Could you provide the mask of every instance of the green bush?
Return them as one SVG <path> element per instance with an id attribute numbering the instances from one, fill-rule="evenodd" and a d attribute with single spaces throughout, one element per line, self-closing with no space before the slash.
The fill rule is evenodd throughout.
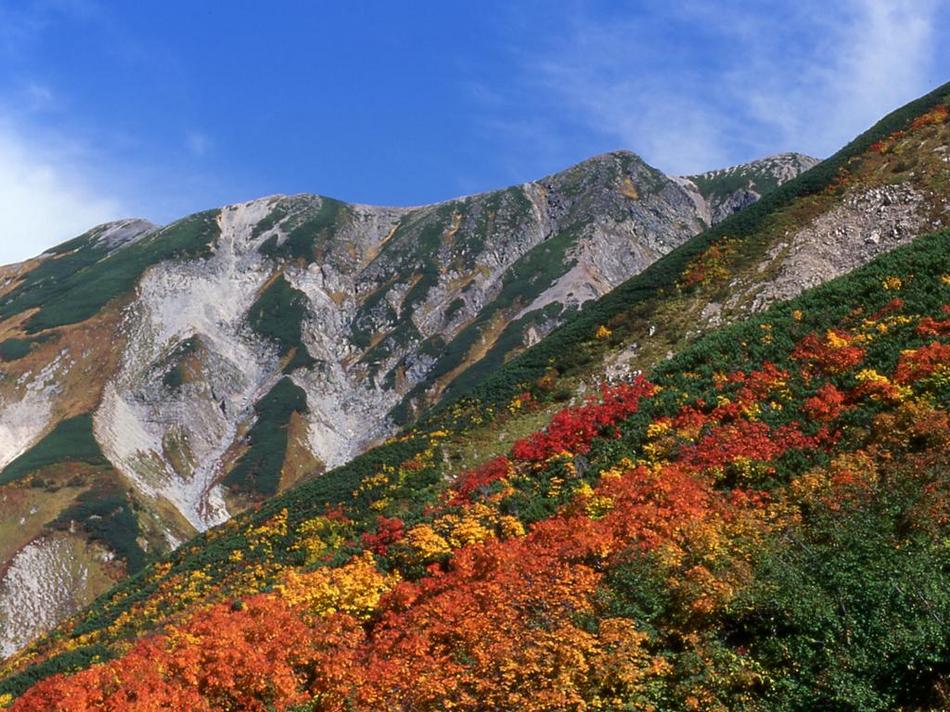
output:
<path id="1" fill-rule="evenodd" d="M 0 474 L 0 486 L 15 481 L 47 466 L 69 461 L 80 461 L 96 466 L 110 466 L 93 435 L 92 414 L 84 414 L 61 422 L 47 435 L 32 447 L 8 465 Z"/>
<path id="2" fill-rule="evenodd" d="M 274 388 L 255 405 L 257 419 L 247 436 L 250 446 L 224 480 L 225 484 L 237 490 L 265 495 L 275 495 L 279 488 L 281 472 L 285 460 L 288 442 L 287 429 L 293 412 L 307 413 L 306 393 L 289 378 L 285 377 L 280 380 Z"/>

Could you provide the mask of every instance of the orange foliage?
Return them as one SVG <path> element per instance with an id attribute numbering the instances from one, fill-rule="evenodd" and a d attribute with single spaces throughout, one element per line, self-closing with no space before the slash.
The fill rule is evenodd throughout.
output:
<path id="1" fill-rule="evenodd" d="M 861 363 L 865 353 L 864 349 L 853 344 L 852 337 L 844 331 L 831 328 L 822 339 L 815 334 L 808 335 L 798 344 L 792 354 L 793 358 L 811 363 L 821 371 L 830 374 L 841 373 Z"/>
<path id="2" fill-rule="evenodd" d="M 928 345 L 915 350 L 903 352 L 899 360 L 894 379 L 898 383 L 905 384 L 914 382 L 932 375 L 933 373 L 950 365 L 950 345 L 934 342 Z"/>
<path id="3" fill-rule="evenodd" d="M 844 393 L 831 383 L 826 383 L 821 387 L 816 395 L 806 400 L 804 404 L 804 408 L 809 417 L 821 422 L 828 422 L 837 418 L 844 411 L 846 398 Z"/>

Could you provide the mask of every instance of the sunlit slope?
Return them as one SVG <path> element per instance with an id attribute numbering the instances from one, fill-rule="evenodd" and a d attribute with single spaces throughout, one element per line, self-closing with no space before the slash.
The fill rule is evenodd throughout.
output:
<path id="1" fill-rule="evenodd" d="M 500 368 L 494 378 L 400 437 L 346 466 L 264 504 L 258 513 L 194 540 L 165 564 L 153 566 L 106 597 L 55 637 L 34 648 L 44 661 L 9 682 L 18 691 L 30 677 L 81 664 L 94 655 L 112 655 L 114 641 L 184 615 L 197 602 L 243 597 L 271 586 L 285 576 L 284 569 L 324 562 L 342 563 L 366 545 L 361 536 L 401 536 L 426 518 L 425 507 L 442 501 L 446 479 L 457 478 L 461 464 L 483 462 L 490 454 L 511 454 L 512 441 L 547 421 L 559 400 L 571 399 L 608 374 L 622 379 L 638 368 L 647 370 L 714 325 L 761 311 L 767 304 L 851 267 L 946 222 L 947 174 L 945 88 L 892 115 L 831 160 L 797 180 L 748 214 L 744 213 L 690 243 L 596 304 L 530 351 Z M 822 256 L 823 236 L 836 234 L 850 249 L 829 273 L 803 268 Z M 506 513 L 524 526 L 551 515 L 568 502 L 557 498 L 550 504 L 531 501 Z M 818 292 L 817 300 L 834 299 L 836 309 L 867 311 L 871 306 L 854 301 L 872 289 L 863 287 L 856 292 Z M 945 234 L 926 242 L 933 284 L 940 284 Z M 895 269 L 895 273 L 876 277 L 879 292 L 908 290 L 908 268 Z M 838 322 L 820 308 L 816 320 L 809 323 L 818 335 Z M 351 528 L 325 541 L 332 529 L 338 507 Z M 584 453 L 573 466 L 594 478 L 600 474 Z M 763 340 L 776 328 L 774 321 L 754 321 Z M 727 350 L 720 369 L 732 373 L 734 355 Z M 10 663 L 8 670 L 21 670 L 30 660 L 24 656 Z M 892 365 L 874 372 L 893 380 Z M 314 543 L 297 546 L 313 527 Z M 417 577 L 423 570 L 409 567 L 401 574 Z M 928 303 L 931 318 L 939 321 L 939 309 Z M 733 331 L 723 346 L 736 347 Z M 669 368 L 680 369 L 681 356 Z M 484 475 L 491 481 L 498 469 Z"/>

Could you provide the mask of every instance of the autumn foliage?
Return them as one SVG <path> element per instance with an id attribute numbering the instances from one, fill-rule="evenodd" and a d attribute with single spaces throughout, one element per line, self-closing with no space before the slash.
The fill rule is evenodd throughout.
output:
<path id="1" fill-rule="evenodd" d="M 155 592 L 135 602 L 105 630 L 76 634 L 83 645 L 115 638 L 115 659 L 41 681 L 11 703 L 14 710 L 522 710 L 941 709 L 950 705 L 946 660 L 950 660 L 950 600 L 945 577 L 950 568 L 950 331 L 943 327 L 950 285 L 917 269 L 918 300 L 905 285 L 898 301 L 873 273 L 874 305 L 838 312 L 834 322 L 814 324 L 808 311 L 750 326 L 740 334 L 645 377 L 601 385 L 596 396 L 559 410 L 542 430 L 515 441 L 509 452 L 459 472 L 442 471 L 439 433 L 397 465 L 383 464 L 344 493 L 340 504 L 295 520 L 286 507 L 239 530 L 241 545 L 230 551 L 226 576 L 209 567 L 186 570 L 156 567 L 148 573 Z M 147 632 L 140 620 L 162 621 Z"/>

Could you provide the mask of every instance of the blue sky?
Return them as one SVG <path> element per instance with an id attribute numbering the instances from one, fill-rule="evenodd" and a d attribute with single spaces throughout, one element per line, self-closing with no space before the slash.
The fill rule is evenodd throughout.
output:
<path id="1" fill-rule="evenodd" d="M 790 149 L 825 156 L 892 109 L 950 79 L 950 55 L 939 46 L 950 30 L 950 0 L 859 0 L 775 2 L 621 2 L 406 0 L 333 2 L 168 0 L 0 0 L 0 263 L 22 259 L 108 219 L 138 215 L 162 223 L 200 209 L 275 193 L 316 192 L 355 202 L 407 205 L 425 203 L 538 178 L 599 152 L 630 149 L 669 173 L 687 173 L 729 165 Z"/>

